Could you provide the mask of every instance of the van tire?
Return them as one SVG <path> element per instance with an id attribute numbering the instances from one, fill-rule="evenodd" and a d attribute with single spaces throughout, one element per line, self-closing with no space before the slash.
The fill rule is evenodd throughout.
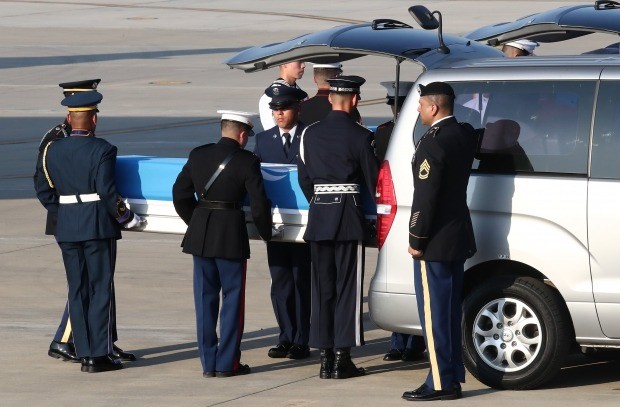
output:
<path id="1" fill-rule="evenodd" d="M 528 277 L 509 277 L 505 276 L 483 281 L 470 291 L 463 302 L 463 340 L 464 362 L 469 372 L 481 382 L 493 388 L 519 390 L 536 388 L 552 378 L 559 370 L 570 347 L 572 331 L 565 303 L 556 291 L 539 280 Z M 494 312 L 498 314 L 501 307 L 504 318 L 493 320 Z M 504 352 L 507 357 L 496 357 Z"/>

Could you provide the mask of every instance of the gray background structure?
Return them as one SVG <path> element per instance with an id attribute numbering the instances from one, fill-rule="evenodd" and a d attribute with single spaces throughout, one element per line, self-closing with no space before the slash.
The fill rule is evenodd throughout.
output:
<path id="1" fill-rule="evenodd" d="M 103 96 L 98 134 L 119 147 L 119 155 L 134 154 L 185 157 L 194 146 L 218 139 L 217 108 L 256 111 L 259 95 L 277 75 L 276 69 L 253 74 L 228 69 L 222 62 L 234 53 L 255 45 L 280 41 L 343 23 L 391 17 L 415 25 L 407 11 L 411 1 L 292 1 L 190 0 L 168 1 L 0 1 L 0 406 L 95 406 L 114 405 L 141 406 L 350 406 L 405 405 L 400 395 L 422 383 L 428 368 L 426 363 L 383 362 L 390 334 L 376 327 L 365 313 L 367 346 L 352 351 L 356 362 L 370 371 L 366 377 L 339 381 L 318 379 L 318 352 L 309 359 L 298 361 L 268 359 L 266 350 L 277 342 L 277 328 L 269 298 L 269 275 L 263 242 L 254 241 L 248 268 L 246 319 L 242 361 L 252 366 L 252 375 L 227 379 L 203 379 L 197 355 L 192 291 L 191 257 L 180 252 L 178 235 L 127 232 L 120 242 L 116 278 L 120 347 L 136 352 L 140 359 L 117 373 L 81 374 L 78 365 L 60 362 L 45 355 L 66 301 L 66 282 L 59 250 L 53 238 L 43 235 L 45 212 L 34 197 L 31 180 L 38 143 L 44 132 L 62 119 L 60 82 L 100 77 Z M 465 398 L 454 403 L 479 406 L 514 405 L 546 406 L 617 405 L 620 395 L 620 362 L 572 356 L 559 376 L 543 389 L 525 392 L 501 392 L 486 388 L 470 376 L 464 386 Z M 443 12 L 446 33 L 463 33 L 485 25 L 580 1 L 424 1 L 426 6 Z M 363 58 L 345 63 L 345 72 L 368 78 L 362 90 L 365 102 L 385 97 L 385 90 L 378 82 L 394 78 L 393 61 L 377 58 Z M 616 42 L 616 37 L 588 36 L 566 45 L 540 47 L 539 54 L 582 52 Z M 384 103 L 360 106 L 365 125 L 385 122 L 390 112 Z M 374 271 L 376 249 L 367 249 L 365 292 Z M 315 91 L 310 66 L 300 84 L 310 95 Z M 414 80 L 420 70 L 412 65 L 403 67 L 403 79 Z"/>

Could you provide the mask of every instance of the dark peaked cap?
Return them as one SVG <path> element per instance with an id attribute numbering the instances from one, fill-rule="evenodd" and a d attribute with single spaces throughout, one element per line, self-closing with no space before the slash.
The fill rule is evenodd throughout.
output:
<path id="1" fill-rule="evenodd" d="M 80 92 L 96 91 L 98 85 L 101 79 L 91 79 L 87 80 L 77 81 L 61 83 L 59 85 L 63 90 L 64 95 L 67 96 Z"/>
<path id="2" fill-rule="evenodd" d="M 451 96 L 453 99 L 455 96 L 453 89 L 450 85 L 444 82 L 432 82 L 426 85 L 419 85 L 419 92 L 421 97 L 425 96 L 434 95 L 444 95 Z"/>
<path id="3" fill-rule="evenodd" d="M 341 76 L 327 80 L 330 86 L 330 92 L 341 93 L 347 93 L 360 94 L 360 87 L 364 84 L 366 80 L 362 77 L 353 75 L 347 76 Z"/>
<path id="4" fill-rule="evenodd" d="M 265 94 L 272 98 L 268 105 L 272 110 L 283 109 L 300 102 L 308 96 L 306 92 L 300 89 L 283 85 L 278 86 L 274 85 L 265 90 Z"/>
<path id="5" fill-rule="evenodd" d="M 98 111 L 97 106 L 101 101 L 103 97 L 99 92 L 94 91 L 90 92 L 81 92 L 70 95 L 66 97 L 62 100 L 61 105 L 66 106 L 70 112 L 74 112 L 89 111 L 93 110 Z"/>

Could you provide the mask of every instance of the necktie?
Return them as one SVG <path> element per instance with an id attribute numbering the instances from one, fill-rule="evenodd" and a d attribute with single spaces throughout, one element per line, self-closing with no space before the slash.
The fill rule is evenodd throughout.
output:
<path id="1" fill-rule="evenodd" d="M 284 136 L 285 141 L 284 145 L 283 145 L 285 153 L 288 155 L 291 143 L 291 135 L 288 133 L 283 133 L 283 138 Z"/>

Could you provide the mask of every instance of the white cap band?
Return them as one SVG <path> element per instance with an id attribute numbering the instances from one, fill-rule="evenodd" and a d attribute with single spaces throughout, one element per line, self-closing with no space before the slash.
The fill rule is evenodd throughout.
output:
<path id="1" fill-rule="evenodd" d="M 216 113 L 221 114 L 221 120 L 229 120 L 238 122 L 246 124 L 253 128 L 253 124 L 251 120 L 252 118 L 256 118 L 259 116 L 258 113 L 229 110 L 218 110 Z"/>

